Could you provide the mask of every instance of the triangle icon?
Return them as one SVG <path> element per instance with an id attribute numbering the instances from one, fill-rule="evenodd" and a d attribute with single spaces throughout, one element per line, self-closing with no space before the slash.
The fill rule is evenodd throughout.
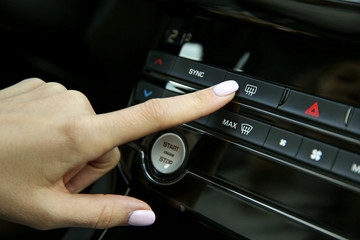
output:
<path id="1" fill-rule="evenodd" d="M 319 117 L 319 109 L 318 104 L 316 101 L 312 106 L 305 111 L 305 114 L 316 117 Z"/>

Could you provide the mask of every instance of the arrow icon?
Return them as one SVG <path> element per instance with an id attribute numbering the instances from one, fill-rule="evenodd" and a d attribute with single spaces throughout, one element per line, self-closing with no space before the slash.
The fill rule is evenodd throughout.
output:
<path id="1" fill-rule="evenodd" d="M 163 65 L 163 62 L 161 58 L 158 59 L 154 61 L 154 65 L 158 65 L 157 64 L 161 66 Z"/>
<path id="2" fill-rule="evenodd" d="M 146 90 L 148 89 L 144 89 L 144 94 L 145 98 L 150 97 L 148 96 L 152 95 L 153 92 L 151 91 Z"/>

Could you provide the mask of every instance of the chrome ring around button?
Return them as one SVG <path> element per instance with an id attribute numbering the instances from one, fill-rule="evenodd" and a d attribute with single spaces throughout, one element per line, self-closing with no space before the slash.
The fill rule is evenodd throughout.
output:
<path id="1" fill-rule="evenodd" d="M 185 160 L 186 152 L 186 147 L 184 142 L 182 138 L 178 135 L 174 133 L 165 133 L 158 138 L 154 143 L 151 150 L 151 162 L 156 171 L 162 174 L 172 174 L 179 170 L 182 166 Z"/>

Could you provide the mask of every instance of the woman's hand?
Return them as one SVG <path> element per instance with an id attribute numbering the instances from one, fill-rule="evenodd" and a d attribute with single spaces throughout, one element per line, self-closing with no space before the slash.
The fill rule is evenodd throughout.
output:
<path id="1" fill-rule="evenodd" d="M 148 225 L 154 222 L 155 216 L 150 207 L 144 202 L 127 196 L 94 194 L 80 194 L 78 193 L 116 166 L 120 158 L 118 146 L 156 131 L 191 121 L 215 111 L 229 102 L 237 89 L 237 83 L 233 81 L 225 82 L 214 87 L 178 97 L 150 100 L 144 103 L 125 109 L 109 113 L 96 115 L 87 98 L 81 92 L 69 90 L 57 83 L 46 83 L 39 79 L 34 78 L 25 80 L 0 92 L 0 217 L 12 221 L 40 229 L 48 229 L 62 227 L 81 227 L 104 228 L 119 225 Z"/>

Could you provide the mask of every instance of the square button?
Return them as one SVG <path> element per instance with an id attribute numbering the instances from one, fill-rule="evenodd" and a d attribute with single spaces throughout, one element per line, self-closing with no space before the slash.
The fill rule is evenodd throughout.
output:
<path id="1" fill-rule="evenodd" d="M 358 134 L 360 134 L 360 109 L 354 109 L 354 111 L 350 120 L 349 124 L 347 128 L 350 132 Z"/>
<path id="2" fill-rule="evenodd" d="M 170 75 L 186 80 L 190 81 L 194 83 L 208 87 L 224 81 L 226 71 L 224 70 L 207 65 L 197 62 L 182 58 L 177 58 L 171 71 Z"/>
<path id="3" fill-rule="evenodd" d="M 293 133 L 274 127 L 272 127 L 268 136 L 265 142 L 264 146 L 281 154 L 283 154 L 291 157 L 295 157 L 300 145 L 303 138 L 302 136 Z"/>
<path id="4" fill-rule="evenodd" d="M 353 153 L 343 150 L 341 150 L 338 155 L 334 165 L 332 169 L 332 171 L 340 175 L 357 181 L 360 182 L 360 156 L 357 154 Z"/>
<path id="5" fill-rule="evenodd" d="M 313 140 L 306 138 L 304 138 L 299 151 L 296 157 L 296 159 L 310 164 L 327 170 L 330 170 L 332 166 L 338 152 L 338 148 Z"/>
<path id="6" fill-rule="evenodd" d="M 209 116 L 209 119 L 206 125 L 214 129 L 233 136 L 240 139 L 262 146 L 268 133 L 270 129 L 270 126 L 264 123 L 227 111 L 223 110 L 219 110 Z"/>
<path id="7" fill-rule="evenodd" d="M 159 98 L 163 96 L 164 92 L 163 88 L 161 88 L 148 82 L 142 81 L 140 81 L 137 85 L 137 87 L 135 93 L 135 99 L 141 102 L 144 102 L 150 99 L 155 98 Z"/>
<path id="8" fill-rule="evenodd" d="M 345 120 L 347 112 L 348 112 L 349 106 L 325 99 L 317 97 L 297 91 L 291 90 L 284 104 L 280 105 L 278 109 L 294 114 L 298 116 L 332 126 L 340 128 L 345 129 Z"/>
<path id="9" fill-rule="evenodd" d="M 150 51 L 147 57 L 146 62 L 145 68 L 151 70 L 156 71 L 167 74 L 170 72 L 176 59 L 176 57 L 162 52 L 156 51 Z"/>
<path id="10" fill-rule="evenodd" d="M 285 88 L 283 87 L 272 84 L 241 75 L 231 73 L 227 73 L 225 79 L 226 80 L 234 80 L 238 82 L 240 87 L 238 92 L 236 96 L 266 105 L 272 107 L 276 107 L 278 106 L 284 92 Z"/>

